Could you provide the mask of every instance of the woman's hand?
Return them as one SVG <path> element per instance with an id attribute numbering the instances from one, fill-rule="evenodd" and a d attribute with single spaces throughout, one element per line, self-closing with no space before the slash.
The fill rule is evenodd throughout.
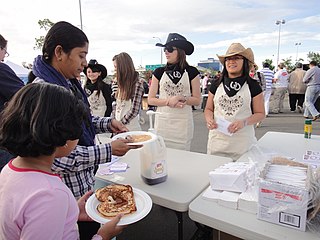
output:
<path id="1" fill-rule="evenodd" d="M 118 133 L 127 132 L 128 130 L 121 122 L 116 120 L 117 119 L 112 119 L 111 121 L 111 125 L 110 127 L 112 131 L 112 132 L 117 134 Z"/>
<path id="2" fill-rule="evenodd" d="M 118 156 L 122 156 L 126 154 L 130 149 L 135 149 L 140 148 L 144 145 L 130 145 L 126 144 L 131 142 L 131 141 L 127 139 L 119 138 L 119 139 L 112 141 L 111 144 L 112 155 Z"/>
<path id="3" fill-rule="evenodd" d="M 209 130 L 216 129 L 218 126 L 215 120 L 213 119 L 208 119 L 207 121 L 206 119 L 207 125 L 207 127 Z"/>
<path id="4" fill-rule="evenodd" d="M 168 106 L 172 108 L 183 108 L 186 104 L 186 100 L 185 96 L 181 95 L 177 95 L 177 96 L 170 97 L 168 100 Z"/>
<path id="5" fill-rule="evenodd" d="M 230 133 L 234 133 L 238 131 L 246 126 L 246 120 L 237 120 L 233 122 L 229 125 L 228 130 Z"/>
<path id="6" fill-rule="evenodd" d="M 93 221 L 87 214 L 85 210 L 85 206 L 86 202 L 93 192 L 91 189 L 90 191 L 89 191 L 82 196 L 78 201 L 79 212 L 78 221 Z"/>
<path id="7" fill-rule="evenodd" d="M 118 215 L 110 220 L 110 221 L 106 223 L 98 230 L 97 234 L 101 236 L 103 240 L 109 240 L 116 236 L 116 235 L 120 234 L 125 227 L 126 226 L 121 226 L 117 225 L 123 215 L 121 214 Z"/>

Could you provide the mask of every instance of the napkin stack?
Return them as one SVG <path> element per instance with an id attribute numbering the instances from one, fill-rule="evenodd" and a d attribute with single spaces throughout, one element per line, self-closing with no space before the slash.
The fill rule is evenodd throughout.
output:
<path id="1" fill-rule="evenodd" d="M 232 162 L 224 165 L 214 170 L 209 172 L 210 185 L 213 190 L 220 190 L 236 192 L 240 193 L 245 191 L 248 187 L 254 180 L 255 170 L 255 166 L 253 163 L 245 162 Z"/>
<path id="2" fill-rule="evenodd" d="M 252 186 L 255 179 L 255 164 L 246 162 L 233 162 L 224 165 L 214 170 L 209 172 L 210 185 L 203 194 L 203 198 L 216 202 L 220 205 L 234 209 L 238 209 L 238 203 L 242 193 L 249 189 L 249 186 Z M 249 197 L 251 201 L 252 201 L 252 197 Z M 254 206 L 256 208 L 256 202 Z"/>

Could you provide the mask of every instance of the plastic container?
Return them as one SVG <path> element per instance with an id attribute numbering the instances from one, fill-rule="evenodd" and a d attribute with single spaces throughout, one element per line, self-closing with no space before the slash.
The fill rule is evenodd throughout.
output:
<path id="1" fill-rule="evenodd" d="M 312 130 L 312 120 L 305 120 L 304 129 L 304 138 L 310 139 L 311 138 Z"/>
<path id="2" fill-rule="evenodd" d="M 145 144 L 140 150 L 140 162 L 141 176 L 144 182 L 150 185 L 157 184 L 166 181 L 167 177 L 167 167 L 166 160 L 167 156 L 166 147 L 163 139 L 161 136 L 157 136 L 157 138 L 153 141 Z"/>

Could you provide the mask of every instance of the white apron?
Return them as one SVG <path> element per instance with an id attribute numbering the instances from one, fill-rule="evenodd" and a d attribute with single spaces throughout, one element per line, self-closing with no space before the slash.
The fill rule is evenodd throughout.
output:
<path id="1" fill-rule="evenodd" d="M 132 104 L 132 100 L 123 100 L 117 99 L 116 102 L 115 119 L 119 121 L 130 111 Z M 129 123 L 125 125 L 128 129 L 130 131 L 140 131 L 141 129 L 141 127 L 139 121 L 139 115 L 136 116 L 136 117 L 132 119 Z"/>
<path id="2" fill-rule="evenodd" d="M 88 101 L 90 105 L 91 112 L 93 116 L 97 116 L 104 117 L 105 113 L 107 109 L 106 101 L 104 97 L 102 92 L 100 90 L 100 94 L 98 97 L 97 92 L 97 90 L 96 90 L 89 96 L 88 97 Z"/>
<path id="3" fill-rule="evenodd" d="M 105 113 L 107 109 L 106 101 L 104 97 L 102 92 L 100 90 L 100 94 L 98 97 L 97 92 L 97 90 L 94 90 L 92 94 L 88 96 L 88 101 L 90 105 L 91 114 L 94 116 L 104 117 Z M 95 143 L 98 144 L 105 144 L 110 142 L 111 133 L 100 133 L 95 135 Z"/>
<path id="4" fill-rule="evenodd" d="M 166 145 L 166 147 L 177 149 L 186 150 L 190 151 L 191 143 L 193 136 L 194 127 L 192 109 L 190 105 L 186 105 L 182 108 L 171 108 L 167 106 L 161 106 L 157 107 L 157 112 L 162 114 L 155 114 L 155 129 L 158 134 L 163 137 Z M 183 75 L 178 84 L 174 84 L 165 72 L 160 79 L 160 90 L 159 99 L 166 99 L 173 96 L 180 95 L 191 96 L 190 85 L 188 74 L 185 70 Z"/>
<path id="5" fill-rule="evenodd" d="M 236 161 L 241 155 L 247 151 L 257 142 L 254 130 L 253 125 L 249 125 L 239 130 L 231 136 L 229 136 L 219 132 L 215 129 L 209 131 L 208 141 L 207 148 L 207 154 L 217 155 L 229 157 Z M 213 99 L 214 103 L 214 114 L 215 118 L 224 118 L 229 121 L 232 122 L 236 120 L 242 120 L 251 116 L 252 115 L 251 108 L 251 96 L 248 84 L 245 82 L 241 89 L 232 97 L 228 97 L 224 89 L 223 84 L 220 84 Z"/>

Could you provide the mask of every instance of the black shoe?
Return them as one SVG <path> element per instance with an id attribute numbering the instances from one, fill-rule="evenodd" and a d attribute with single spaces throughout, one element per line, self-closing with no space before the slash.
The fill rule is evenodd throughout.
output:
<path id="1" fill-rule="evenodd" d="M 312 121 L 315 121 L 320 118 L 320 114 L 317 115 L 312 118 Z"/>

